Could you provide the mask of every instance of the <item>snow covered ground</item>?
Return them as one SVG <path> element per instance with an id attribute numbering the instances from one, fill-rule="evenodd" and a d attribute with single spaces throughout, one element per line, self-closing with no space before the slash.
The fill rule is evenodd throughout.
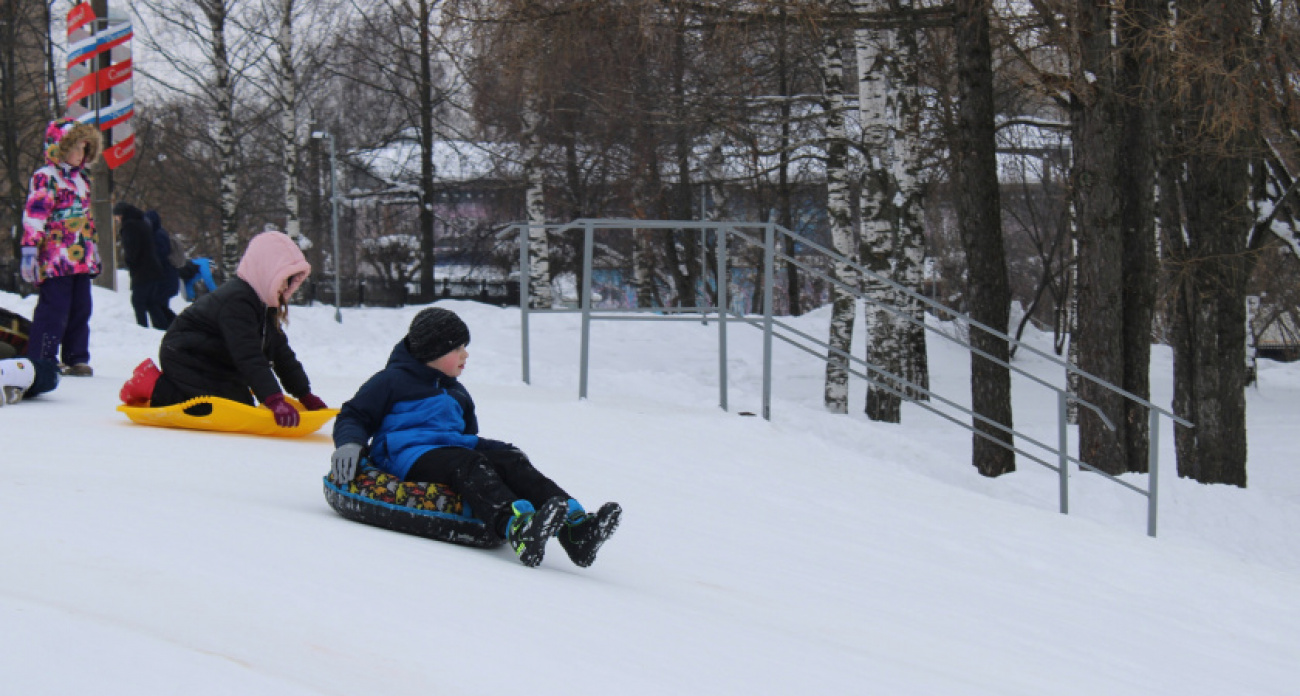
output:
<path id="1" fill-rule="evenodd" d="M 1300 365 L 1263 364 L 1260 388 L 1249 390 L 1250 489 L 1198 485 L 1176 478 L 1171 431 L 1162 432 L 1159 539 L 1145 536 L 1146 499 L 1090 473 L 1072 475 L 1071 516 L 1056 513 L 1057 476 L 1030 461 L 996 481 L 979 477 L 969 463 L 969 434 L 908 405 L 901 425 L 873 424 L 860 415 L 865 386 L 855 381 L 851 416 L 828 415 L 820 406 L 823 365 L 778 342 L 772 422 L 737 414 L 760 411 L 761 334 L 738 324 L 729 333 L 730 413 L 717 408 L 717 325 L 691 322 L 601 322 L 593 325 L 590 399 L 578 400 L 579 319 L 575 314 L 532 317 L 532 385 L 521 383 L 519 311 L 453 301 L 474 334 L 464 381 L 476 398 L 483 434 L 515 443 L 589 508 L 614 499 L 625 506 L 624 524 L 591 569 L 575 569 L 555 544 L 539 569 L 523 568 L 508 551 L 462 548 L 347 522 L 330 510 L 320 490 L 332 448 L 327 430 L 297 441 L 135 426 L 115 410 L 118 387 L 138 361 L 155 355 L 160 333 L 134 326 L 127 294 L 97 289 L 92 327 L 93 379 L 66 378 L 54 394 L 0 410 L 0 692 L 7 694 L 172 694 L 203 695 L 579 693 L 632 694 L 1295 694 L 1300 673 L 1300 460 L 1293 441 L 1300 404 Z M 418 309 L 346 309 L 340 326 L 331 307 L 294 308 L 288 331 L 319 395 L 338 406 L 381 364 Z M 1017 426 L 1054 442 L 1055 402 L 1049 393 L 1016 380 Z M 932 340 L 934 390 L 962 401 L 968 392 L 965 354 Z M 1171 354 L 1157 347 L 1153 364 L 1155 402 L 1169 404 Z M 791 321 L 813 335 L 825 335 L 827 309 Z M 1021 357 L 1019 364 L 1059 384 L 1061 375 L 1038 358 Z M 36 300 L 0 293 L 0 305 L 29 316 Z"/>

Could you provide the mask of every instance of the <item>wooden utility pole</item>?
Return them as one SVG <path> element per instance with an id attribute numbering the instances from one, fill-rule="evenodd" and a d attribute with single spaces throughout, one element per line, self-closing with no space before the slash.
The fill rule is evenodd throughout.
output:
<path id="1" fill-rule="evenodd" d="M 101 260 L 101 272 L 94 284 L 116 291 L 117 247 L 117 236 L 112 214 L 112 193 L 113 181 L 112 172 L 102 154 L 92 166 L 92 214 L 98 235 L 98 247 Z M 92 0 L 91 4 L 95 17 L 93 24 L 95 33 L 105 30 L 108 20 L 108 0 Z M 95 124 L 98 128 L 98 110 L 111 103 L 111 89 L 97 92 L 94 100 L 96 112 Z M 93 58 L 91 68 L 93 72 L 107 69 L 111 63 L 110 52 L 106 51 Z M 104 151 L 112 144 L 111 131 L 100 131 L 104 139 Z"/>

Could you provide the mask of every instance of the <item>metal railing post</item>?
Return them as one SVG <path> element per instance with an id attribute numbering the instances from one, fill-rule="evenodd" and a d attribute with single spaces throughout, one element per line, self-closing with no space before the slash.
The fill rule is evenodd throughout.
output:
<path id="1" fill-rule="evenodd" d="M 1068 400 L 1065 392 L 1058 392 L 1058 454 L 1060 509 L 1061 514 L 1068 514 L 1068 421 L 1067 417 L 1068 409 Z"/>
<path id="2" fill-rule="evenodd" d="M 1069 515 L 1069 481 L 1072 464 L 1101 475 L 1120 486 L 1148 497 L 1148 535 L 1156 537 L 1158 517 L 1159 442 L 1160 416 L 1167 416 L 1176 426 L 1195 427 L 1193 423 L 1153 403 L 978 322 L 875 273 L 814 242 L 773 223 L 662 221 L 611 219 L 581 219 L 565 225 L 514 223 L 504 229 L 520 228 L 520 291 L 523 381 L 530 382 L 530 344 L 531 288 L 526 285 L 531 277 L 528 243 L 530 230 L 540 226 L 544 233 L 583 228 L 583 258 L 580 307 L 545 308 L 537 311 L 582 313 L 579 396 L 586 399 L 589 385 L 592 322 L 628 320 L 694 321 L 687 313 L 719 311 L 719 406 L 728 411 L 728 328 L 737 321 L 763 331 L 762 417 L 770 422 L 773 387 L 773 340 L 779 340 L 825 361 L 829 357 L 809 346 L 820 346 L 866 369 L 863 373 L 850 368 L 849 373 L 907 400 L 912 397 L 888 385 L 904 384 L 954 410 L 969 415 L 1057 457 L 1054 464 L 1048 455 L 1036 455 L 1017 446 L 1003 445 L 1028 460 L 1058 471 L 1060 513 Z M 953 401 L 852 356 L 775 317 L 776 275 L 779 263 L 804 270 L 863 299 L 859 289 L 776 246 L 781 234 L 788 236 L 807 248 L 894 289 L 900 294 L 1020 347 L 1149 410 L 1150 418 L 1148 485 L 1145 490 L 1069 455 L 1068 410 L 1076 404 L 1092 409 L 1108 427 L 1115 428 L 1099 407 L 1030 372 L 1004 361 L 894 307 L 882 307 L 902 319 L 964 347 L 971 353 L 993 361 L 1036 384 L 1053 391 L 1058 395 L 1058 443 L 1054 446 L 983 417 Z M 595 229 L 661 229 L 665 230 L 712 229 L 717 234 L 716 305 L 698 301 L 693 307 L 610 309 L 595 308 L 592 298 Z M 747 297 L 732 317 L 728 251 L 731 234 L 750 247 L 763 246 L 761 321 Z M 918 400 L 915 405 L 997 444 L 1003 444 L 964 421 Z M 707 233 L 701 232 L 701 269 L 707 267 Z M 630 316 L 639 313 L 656 314 L 646 318 Z"/>
<path id="3" fill-rule="evenodd" d="M 530 229 L 530 225 L 519 225 L 520 237 L 519 241 L 520 249 L 520 273 L 519 277 L 520 289 L 522 358 L 522 378 L 525 385 L 530 383 L 529 326 L 529 307 L 531 300 L 531 289 L 529 279 L 531 275 L 528 256 L 528 234 Z"/>
<path id="4" fill-rule="evenodd" d="M 763 384 L 762 407 L 763 419 L 771 421 L 772 362 L 773 303 L 775 262 L 775 228 L 773 223 L 765 224 L 764 261 L 764 332 L 763 347 Z"/>
<path id="5" fill-rule="evenodd" d="M 1159 451 L 1159 435 L 1160 413 L 1151 408 L 1149 417 L 1148 506 L 1148 535 L 1154 538 L 1157 534 L 1158 491 Z"/>
<path id="6" fill-rule="evenodd" d="M 586 400 L 588 393 L 589 355 L 591 314 L 591 277 L 593 264 L 594 234 L 592 224 L 588 221 L 584 226 L 583 255 L 583 280 L 580 290 L 582 296 L 580 300 L 581 316 L 581 338 L 580 361 L 579 398 Z"/>
<path id="7" fill-rule="evenodd" d="M 720 225 L 717 232 L 717 270 L 718 274 L 717 283 L 718 313 L 719 341 L 719 403 L 722 410 L 728 410 L 728 385 L 727 364 L 728 360 L 727 339 L 727 320 L 729 309 L 729 282 L 727 274 L 727 242 L 728 228 Z"/>

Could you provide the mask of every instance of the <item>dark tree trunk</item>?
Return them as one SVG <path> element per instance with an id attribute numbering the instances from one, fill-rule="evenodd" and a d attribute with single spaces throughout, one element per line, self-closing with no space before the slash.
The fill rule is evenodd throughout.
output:
<path id="1" fill-rule="evenodd" d="M 1247 201 L 1250 185 L 1248 142 L 1255 134 L 1253 113 L 1244 95 L 1232 91 L 1246 64 L 1252 18 L 1250 4 L 1202 0 L 1180 4 L 1180 21 L 1205 68 L 1178 76 L 1185 91 L 1167 133 L 1172 139 L 1167 151 L 1177 158 L 1163 170 L 1170 187 L 1175 188 L 1182 209 L 1161 211 L 1172 215 L 1181 211 L 1181 225 L 1166 223 L 1169 260 L 1178 280 L 1172 321 L 1175 378 L 1174 413 L 1194 423 L 1195 428 L 1176 428 L 1175 441 L 1179 475 L 1205 483 L 1223 483 L 1246 487 L 1247 450 L 1245 412 L 1246 361 L 1245 291 L 1251 268 L 1250 238 L 1253 222 Z M 1206 128 L 1220 129 L 1207 138 Z"/>
<path id="2" fill-rule="evenodd" d="M 1010 296 L 1002 233 L 995 149 L 995 128 L 988 0 L 955 0 L 954 13 L 958 79 L 957 131 L 954 138 L 956 203 L 959 227 L 968 263 L 968 294 L 972 318 L 1002 332 L 1008 328 Z M 973 353 L 971 359 L 972 408 L 977 414 L 1008 428 L 1012 427 L 1010 370 Z M 993 477 L 1015 470 L 1015 459 L 1010 434 L 977 420 L 974 427 L 995 441 L 977 434 L 973 438 L 973 464 L 982 475 Z M 972 327 L 971 340 L 973 346 L 1005 362 L 1009 357 L 1007 342 Z"/>
<path id="3" fill-rule="evenodd" d="M 793 146 L 791 127 L 792 112 L 790 99 L 788 43 L 788 18 L 786 6 L 782 4 L 779 13 L 781 24 L 778 30 L 778 54 L 779 92 L 782 98 L 780 109 L 781 131 L 779 154 L 777 224 L 793 232 L 791 185 L 789 180 L 790 150 Z M 788 313 L 792 316 L 799 316 L 802 312 L 800 300 L 800 276 L 798 267 L 791 262 L 786 262 Z M 795 244 L 793 238 L 782 236 L 779 241 L 786 256 L 793 258 L 795 253 Z"/>
<path id="4" fill-rule="evenodd" d="M 1115 57 L 1111 41 L 1111 8 L 1091 0 L 1076 0 L 1076 20 L 1080 58 L 1075 70 L 1071 112 L 1073 152 L 1072 188 L 1077 225 L 1077 328 L 1072 337 L 1077 344 L 1078 368 L 1116 386 L 1123 382 L 1124 354 L 1124 243 L 1121 233 L 1121 196 L 1118 163 L 1121 135 L 1113 62 Z M 1109 428 L 1098 414 L 1087 408 L 1079 409 L 1079 456 L 1082 461 L 1114 475 L 1125 471 L 1124 436 L 1124 399 L 1117 394 L 1086 379 L 1080 379 L 1077 396 L 1100 409 L 1116 429 Z"/>
<path id="5" fill-rule="evenodd" d="M 420 0 L 418 5 L 420 68 L 418 81 L 420 134 L 420 203 L 419 215 L 421 260 L 420 267 L 420 286 L 426 299 L 434 298 L 435 268 L 435 222 L 433 208 L 435 198 L 434 181 L 433 148 L 435 136 L 433 125 L 434 106 L 432 66 L 432 39 L 430 33 L 431 14 L 433 10 L 428 0 Z"/>
<path id="6" fill-rule="evenodd" d="M 1157 266 L 1155 238 L 1155 180 L 1154 69 L 1149 41 L 1151 31 L 1159 26 L 1159 0 L 1128 0 L 1119 30 L 1122 55 L 1119 78 L 1122 101 L 1120 117 L 1121 144 L 1118 161 L 1123 269 L 1123 358 L 1121 387 L 1135 395 L 1149 400 L 1152 329 L 1156 294 Z M 1126 472 L 1144 472 L 1148 471 L 1149 413 L 1146 407 L 1125 399 L 1122 432 Z"/>

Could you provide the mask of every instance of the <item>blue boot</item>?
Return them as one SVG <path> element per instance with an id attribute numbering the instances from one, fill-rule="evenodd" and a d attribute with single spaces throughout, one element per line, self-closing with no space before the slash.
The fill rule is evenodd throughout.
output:
<path id="1" fill-rule="evenodd" d="M 558 535 L 561 544 L 573 563 L 580 567 L 589 567 L 594 561 L 598 550 L 603 544 L 617 529 L 621 516 L 621 505 L 612 502 L 604 504 L 595 514 L 587 513 L 575 499 L 569 499 L 568 504 L 568 515 L 564 525 Z"/>
<path id="2" fill-rule="evenodd" d="M 528 500 L 517 500 L 512 505 L 513 515 L 507 524 L 506 535 L 506 542 L 519 558 L 520 562 L 529 567 L 535 567 L 541 563 L 544 554 L 546 542 L 559 531 L 565 522 L 566 504 L 562 498 L 556 497 L 548 500 L 536 511 Z"/>

